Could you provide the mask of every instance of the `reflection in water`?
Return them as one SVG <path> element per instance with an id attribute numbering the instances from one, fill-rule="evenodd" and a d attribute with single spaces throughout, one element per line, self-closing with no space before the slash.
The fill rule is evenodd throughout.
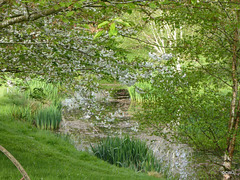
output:
<path id="1" fill-rule="evenodd" d="M 174 176 L 180 179 L 197 179 L 195 169 L 192 162 L 193 150 L 185 144 L 170 143 L 160 136 L 153 136 L 150 129 L 140 129 L 138 121 L 133 118 L 133 114 L 138 112 L 140 108 L 137 104 L 132 104 L 129 98 L 126 99 L 119 97 L 112 98 L 107 92 L 97 93 L 85 94 L 75 93 L 74 98 L 67 99 L 63 102 L 63 106 L 65 106 L 64 118 L 60 131 L 71 136 L 74 140 L 77 149 L 82 150 L 90 150 L 90 143 L 96 142 L 101 138 L 109 136 L 119 136 L 127 134 L 146 141 L 154 152 L 156 156 L 163 165 L 171 177 Z M 92 98 L 85 98 L 90 97 Z"/>

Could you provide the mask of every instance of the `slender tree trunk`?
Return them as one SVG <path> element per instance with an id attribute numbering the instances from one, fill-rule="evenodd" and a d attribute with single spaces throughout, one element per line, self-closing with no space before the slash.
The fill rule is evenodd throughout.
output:
<path id="1" fill-rule="evenodd" d="M 240 100 L 237 100 L 238 96 L 238 78 L 237 71 L 238 63 L 238 59 L 237 52 L 238 54 L 239 36 L 239 30 L 237 26 L 234 32 L 234 38 L 232 52 L 233 52 L 232 65 L 232 97 L 231 106 L 230 117 L 228 127 L 227 147 L 224 157 L 224 162 L 223 164 L 225 171 L 230 171 L 232 167 L 232 163 L 233 157 L 236 141 L 237 132 L 238 128 L 240 111 Z M 224 174 L 223 176 L 223 180 L 227 180 L 232 178 L 230 173 L 228 174 Z M 239 22 L 239 16 L 240 14 L 238 9 L 236 12 L 236 21 Z"/>

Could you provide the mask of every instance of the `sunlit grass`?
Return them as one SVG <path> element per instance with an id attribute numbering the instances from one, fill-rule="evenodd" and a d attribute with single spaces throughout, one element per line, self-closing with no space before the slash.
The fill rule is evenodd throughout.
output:
<path id="1" fill-rule="evenodd" d="M 150 102 L 154 103 L 155 102 L 157 98 L 155 94 L 153 94 L 154 90 L 155 89 L 153 89 L 151 84 L 147 82 L 137 82 L 134 86 L 128 87 L 128 89 L 130 96 L 131 100 L 134 101 L 142 103 L 143 102 Z"/>
<path id="2" fill-rule="evenodd" d="M 18 121 L 5 113 L 1 104 L 0 109 L 0 144 L 8 150 L 20 163 L 29 175 L 31 179 L 58 180 L 67 179 L 71 180 L 84 179 L 119 179 L 117 180 L 126 179 L 144 180 L 157 179 L 142 173 L 136 173 L 128 169 L 122 168 L 118 168 L 98 159 L 86 152 L 77 151 L 74 146 L 63 138 L 57 136 L 50 131 L 40 130 L 26 122 Z M 18 170 L 6 156 L 2 153 L 0 153 L 0 180 L 10 180 L 21 179 L 22 177 Z"/>

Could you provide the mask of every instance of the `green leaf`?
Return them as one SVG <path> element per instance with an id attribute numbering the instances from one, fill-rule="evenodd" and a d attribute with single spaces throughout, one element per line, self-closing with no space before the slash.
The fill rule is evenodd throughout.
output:
<path id="1" fill-rule="evenodd" d="M 83 4 L 82 2 L 78 2 L 74 4 L 74 7 L 77 8 L 81 8 Z"/>
<path id="2" fill-rule="evenodd" d="M 69 22 L 68 19 L 64 18 L 61 20 L 65 23 L 68 23 Z"/>
<path id="3" fill-rule="evenodd" d="M 194 6 L 197 2 L 197 0 L 191 0 L 191 2 Z"/>
<path id="4" fill-rule="evenodd" d="M 238 21 L 237 26 L 237 28 L 240 28 L 240 23 Z"/>
<path id="5" fill-rule="evenodd" d="M 110 27 L 110 31 L 115 31 L 116 29 L 116 24 L 114 23 L 112 23 Z"/>
<path id="6" fill-rule="evenodd" d="M 109 21 L 105 21 L 101 23 L 98 25 L 98 28 L 101 28 L 110 23 Z"/>
<path id="7" fill-rule="evenodd" d="M 90 29 L 90 26 L 86 24 L 82 25 L 83 28 Z"/>
<path id="8" fill-rule="evenodd" d="M 109 36 L 116 36 L 117 35 L 116 24 L 114 23 L 112 23 L 110 27 L 109 34 Z"/>
<path id="9" fill-rule="evenodd" d="M 66 2 L 66 7 L 70 7 L 68 6 L 72 5 L 72 2 L 70 1 L 71 2 Z"/>
<path id="10" fill-rule="evenodd" d="M 124 22 L 124 21 L 120 19 L 116 19 L 115 21 L 120 24 L 127 27 L 130 27 L 130 24 L 128 22 Z"/>
<path id="11" fill-rule="evenodd" d="M 127 7 L 131 9 L 135 9 L 135 7 L 136 7 L 134 3 L 131 3 L 127 4 Z"/>
<path id="12" fill-rule="evenodd" d="M 101 36 L 104 32 L 102 29 L 101 31 L 99 31 L 95 34 L 94 39 L 95 39 Z"/>
<path id="13" fill-rule="evenodd" d="M 130 9 L 128 10 L 127 11 L 128 14 L 132 14 L 132 10 Z"/>
<path id="14" fill-rule="evenodd" d="M 65 7 L 67 5 L 63 2 L 61 2 L 59 3 L 61 7 Z"/>
<path id="15" fill-rule="evenodd" d="M 152 1 L 149 5 L 149 7 L 153 9 L 157 8 L 157 5 L 153 2 Z"/>
<path id="16" fill-rule="evenodd" d="M 74 11 L 70 11 L 65 15 L 68 17 L 73 15 L 74 13 Z"/>
<path id="17" fill-rule="evenodd" d="M 22 46 L 23 51 L 24 50 L 28 50 L 28 47 L 24 46 Z"/>
<path id="18" fill-rule="evenodd" d="M 61 7 L 59 5 L 55 5 L 53 8 L 56 10 L 57 10 Z"/>

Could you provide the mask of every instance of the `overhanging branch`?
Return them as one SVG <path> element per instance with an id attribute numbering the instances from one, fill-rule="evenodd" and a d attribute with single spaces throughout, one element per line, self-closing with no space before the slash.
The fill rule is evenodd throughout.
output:
<path id="1" fill-rule="evenodd" d="M 17 15 L 14 17 L 0 22 L 0 29 L 2 29 L 9 26 L 14 24 L 23 22 L 32 21 L 39 19 L 39 18 L 47 16 L 61 12 L 65 10 L 68 10 L 69 7 L 61 7 L 57 8 L 52 8 L 35 13 L 31 13 L 27 12 L 26 14 Z M 110 3 L 105 5 L 107 6 L 113 6 L 119 4 L 137 3 L 146 2 L 145 0 L 134 0 L 132 1 L 125 1 L 121 2 L 111 1 L 107 2 Z M 94 7 L 94 5 L 99 5 L 97 2 L 95 3 L 86 3 L 82 6 L 80 8 L 72 9 L 75 10 L 82 8 L 90 7 Z M 8 1 L 4 0 L 2 1 L 0 1 L 0 7 Z M 101 6 L 101 5 L 99 6 L 104 7 L 106 6 Z M 74 4 L 69 5 L 70 6 Z"/>
<path id="2" fill-rule="evenodd" d="M 24 15 L 18 16 L 20 17 L 16 17 L 0 22 L 0 29 L 7 27 L 7 26 L 22 22 L 31 21 L 39 19 L 39 18 L 47 16 L 53 14 L 63 11 L 63 10 L 67 8 L 65 7 L 60 7 L 62 8 L 56 9 L 52 8 L 47 10 L 41 11 L 43 12 L 29 14 L 29 16 Z"/>
<path id="3" fill-rule="evenodd" d="M 17 44 L 28 45 L 32 45 L 47 44 L 53 44 L 50 42 L 0 42 L 0 45 L 12 45 Z"/>

